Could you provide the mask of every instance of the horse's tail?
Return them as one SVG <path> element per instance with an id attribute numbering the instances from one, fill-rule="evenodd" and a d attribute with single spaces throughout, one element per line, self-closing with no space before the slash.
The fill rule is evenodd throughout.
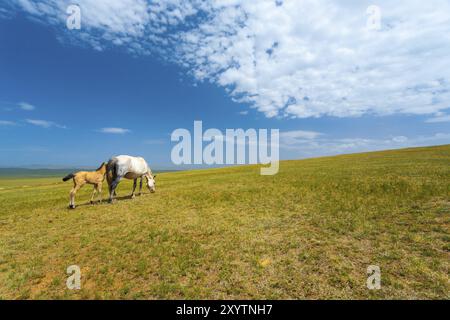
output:
<path id="1" fill-rule="evenodd" d="M 64 182 L 68 181 L 68 180 L 73 178 L 76 176 L 74 175 L 76 174 L 72 173 L 66 176 L 62 179 Z"/>
<path id="2" fill-rule="evenodd" d="M 113 158 L 109 160 L 106 166 L 106 172 L 107 180 L 109 184 L 117 178 L 117 168 L 116 166 L 117 160 Z"/>

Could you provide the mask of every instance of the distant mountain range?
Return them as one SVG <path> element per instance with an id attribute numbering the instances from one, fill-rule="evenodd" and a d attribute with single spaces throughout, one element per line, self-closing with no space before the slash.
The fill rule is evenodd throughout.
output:
<path id="1" fill-rule="evenodd" d="M 51 177 L 64 176 L 70 173 L 85 170 L 94 170 L 97 168 L 0 168 L 0 178 L 5 177 Z M 162 172 L 172 172 L 178 170 L 151 170 L 157 173 Z"/>
<path id="2" fill-rule="evenodd" d="M 61 176 L 75 171 L 79 171 L 79 169 L 40 169 L 20 168 L 0 168 L 0 177 L 44 177 Z"/>

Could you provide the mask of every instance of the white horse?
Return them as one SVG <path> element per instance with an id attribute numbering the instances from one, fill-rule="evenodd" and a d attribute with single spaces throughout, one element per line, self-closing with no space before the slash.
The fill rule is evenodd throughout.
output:
<path id="1" fill-rule="evenodd" d="M 139 195 L 141 194 L 143 177 L 146 177 L 148 190 L 149 189 L 152 193 L 156 191 L 155 180 L 156 175 L 153 175 L 146 161 L 141 157 L 135 157 L 124 155 L 120 155 L 110 159 L 107 165 L 107 174 L 106 174 L 109 187 L 109 192 L 110 194 L 109 201 L 112 202 L 113 198 L 116 194 L 115 190 L 120 181 L 125 178 L 134 180 L 134 183 L 131 198 L 135 198 L 135 191 L 137 184 L 137 179 L 140 178 L 140 184 Z"/>

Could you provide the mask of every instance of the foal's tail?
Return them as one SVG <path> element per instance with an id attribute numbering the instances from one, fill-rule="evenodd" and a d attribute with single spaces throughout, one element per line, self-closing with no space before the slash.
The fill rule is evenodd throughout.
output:
<path id="1" fill-rule="evenodd" d="M 73 178 L 74 176 L 75 178 L 75 174 L 73 173 L 70 174 L 66 176 L 62 179 L 64 182 L 68 181 L 68 180 Z"/>

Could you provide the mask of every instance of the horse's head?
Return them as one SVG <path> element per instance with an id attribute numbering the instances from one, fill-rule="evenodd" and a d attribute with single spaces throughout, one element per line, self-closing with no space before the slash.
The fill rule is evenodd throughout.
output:
<path id="1" fill-rule="evenodd" d="M 153 193 L 156 191 L 156 180 L 155 182 L 156 175 L 152 175 L 152 173 L 149 173 L 146 175 L 147 179 L 147 186 L 150 192 Z"/>

